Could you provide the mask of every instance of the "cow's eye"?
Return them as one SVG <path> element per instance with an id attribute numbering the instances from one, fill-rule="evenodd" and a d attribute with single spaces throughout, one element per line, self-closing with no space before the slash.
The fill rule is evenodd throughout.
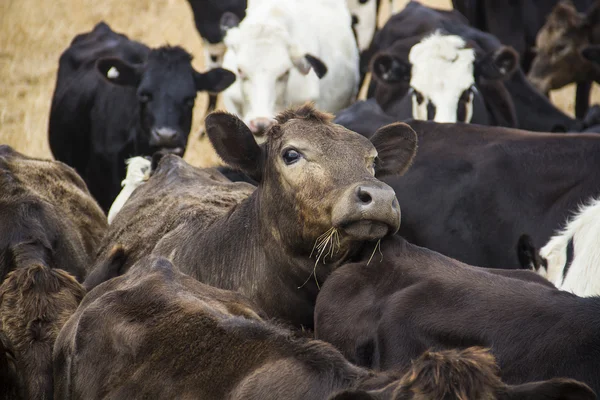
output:
<path id="1" fill-rule="evenodd" d="M 149 93 L 145 92 L 141 92 L 138 97 L 140 102 L 143 103 L 147 103 L 152 100 L 152 95 Z"/>
<path id="2" fill-rule="evenodd" d="M 293 164 L 299 160 L 302 156 L 298 151 L 292 148 L 285 150 L 282 157 L 286 165 L 290 165 Z"/>

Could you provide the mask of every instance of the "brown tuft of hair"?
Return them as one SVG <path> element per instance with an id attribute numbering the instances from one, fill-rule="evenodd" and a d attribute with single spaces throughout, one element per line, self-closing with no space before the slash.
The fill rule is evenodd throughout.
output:
<path id="1" fill-rule="evenodd" d="M 411 368 L 402 378 L 400 384 L 404 391 L 412 392 L 415 399 L 455 399 L 459 400 L 476 399 L 494 399 L 496 394 L 504 385 L 498 375 L 499 370 L 494 357 L 488 350 L 480 347 L 472 347 L 462 350 L 428 351 L 422 354 L 417 360 L 413 361 Z"/>
<path id="2" fill-rule="evenodd" d="M 334 117 L 333 115 L 328 113 L 317 110 L 312 102 L 308 102 L 297 108 L 291 108 L 284 111 L 275 117 L 276 121 L 280 124 L 283 124 L 292 119 L 300 119 L 322 123 L 328 123 L 332 121 Z"/>

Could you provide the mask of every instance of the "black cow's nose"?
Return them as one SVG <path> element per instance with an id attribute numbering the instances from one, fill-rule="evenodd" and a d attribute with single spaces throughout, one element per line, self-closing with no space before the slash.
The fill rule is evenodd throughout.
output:
<path id="1" fill-rule="evenodd" d="M 177 130 L 171 128 L 161 127 L 163 128 L 154 129 L 152 132 L 151 145 L 158 147 L 171 147 L 177 144 L 178 135 Z"/>

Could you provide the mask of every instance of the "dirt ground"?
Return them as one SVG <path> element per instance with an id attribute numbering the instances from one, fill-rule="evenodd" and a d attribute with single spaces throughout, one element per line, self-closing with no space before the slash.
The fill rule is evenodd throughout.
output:
<path id="1" fill-rule="evenodd" d="M 28 155 L 39 157 L 51 157 L 47 137 L 47 124 L 50 105 L 55 82 L 59 56 L 76 34 L 88 31 L 99 21 L 104 20 L 115 30 L 152 46 L 165 44 L 180 45 L 195 55 L 194 66 L 203 71 L 202 43 L 194 26 L 191 12 L 186 0 L 54 0 L 50 1 L 32 0 L 1 0 L 0 8 L 0 144 L 8 144 Z M 206 94 L 199 94 L 194 112 L 194 120 L 187 153 L 185 158 L 196 166 L 209 166 L 219 162 L 207 138 L 200 139 L 199 135 L 207 99 Z M 572 86 L 551 94 L 553 101 L 562 109 L 572 114 L 574 90 Z M 421 0 L 424 4 L 440 8 L 451 8 L 450 0 Z M 382 25 L 390 14 L 385 4 L 379 19 Z M 400 11 L 409 0 L 395 0 L 395 8 Z M 593 99 L 596 103 L 600 100 L 599 90 L 595 86 Z"/>

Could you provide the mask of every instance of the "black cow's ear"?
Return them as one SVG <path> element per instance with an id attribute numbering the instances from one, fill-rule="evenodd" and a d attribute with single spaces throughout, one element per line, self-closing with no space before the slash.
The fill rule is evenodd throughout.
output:
<path id="1" fill-rule="evenodd" d="M 379 80 L 385 83 L 389 83 L 406 82 L 410 81 L 411 71 L 411 64 L 408 62 L 388 53 L 380 53 L 375 55 L 371 66 L 371 70 L 374 76 Z"/>
<path id="2" fill-rule="evenodd" d="M 411 165 L 416 155 L 417 149 L 417 135 L 413 129 L 405 123 L 398 122 L 384 126 L 377 130 L 370 140 L 377 150 L 378 154 L 378 161 L 376 164 L 376 176 L 381 177 L 387 175 L 403 175 Z"/>
<path id="3" fill-rule="evenodd" d="M 596 64 L 600 64 L 600 45 L 588 45 L 581 50 L 581 53 L 584 58 Z"/>
<path id="4" fill-rule="evenodd" d="M 306 60 L 310 65 L 315 72 L 319 79 L 322 79 L 326 74 L 328 70 L 328 69 L 325 63 L 320 59 L 308 53 L 304 56 Z"/>
<path id="5" fill-rule="evenodd" d="M 219 27 L 222 35 L 225 36 L 226 32 L 230 29 L 237 27 L 240 23 L 240 19 L 237 15 L 230 11 L 226 11 L 221 17 L 219 23 Z"/>
<path id="6" fill-rule="evenodd" d="M 223 112 L 213 112 L 206 117 L 205 124 L 206 132 L 217 154 L 228 164 L 234 168 L 243 172 L 256 181 L 260 183 L 262 176 L 264 157 L 262 148 L 258 145 L 250 129 L 237 116 Z"/>
<path id="7" fill-rule="evenodd" d="M 498 49 L 485 55 L 483 58 L 475 63 L 474 74 L 476 78 L 484 78 L 488 80 L 496 80 L 509 78 L 514 73 L 518 66 L 519 62 L 519 57 L 516 51 L 511 47 L 503 46 Z"/>
<path id="8" fill-rule="evenodd" d="M 592 389 L 583 383 L 572 379 L 556 378 L 545 381 L 528 383 L 520 385 L 509 385 L 497 395 L 498 400 L 595 400 L 596 396 Z"/>
<path id="9" fill-rule="evenodd" d="M 226 69 L 220 68 L 215 68 L 203 73 L 194 71 L 194 79 L 197 92 L 198 91 L 206 91 L 214 93 L 220 92 L 224 90 L 234 83 L 236 77 L 234 73 Z"/>
<path id="10" fill-rule="evenodd" d="M 88 292 L 97 286 L 106 281 L 121 275 L 125 272 L 124 267 L 128 259 L 128 253 L 119 245 L 115 245 L 106 258 L 97 263 L 85 280 L 83 286 Z"/>
<path id="11" fill-rule="evenodd" d="M 96 66 L 101 75 L 111 83 L 124 86 L 137 86 L 141 80 L 144 67 L 142 64 L 130 64 L 118 58 L 102 58 L 97 61 Z"/>

